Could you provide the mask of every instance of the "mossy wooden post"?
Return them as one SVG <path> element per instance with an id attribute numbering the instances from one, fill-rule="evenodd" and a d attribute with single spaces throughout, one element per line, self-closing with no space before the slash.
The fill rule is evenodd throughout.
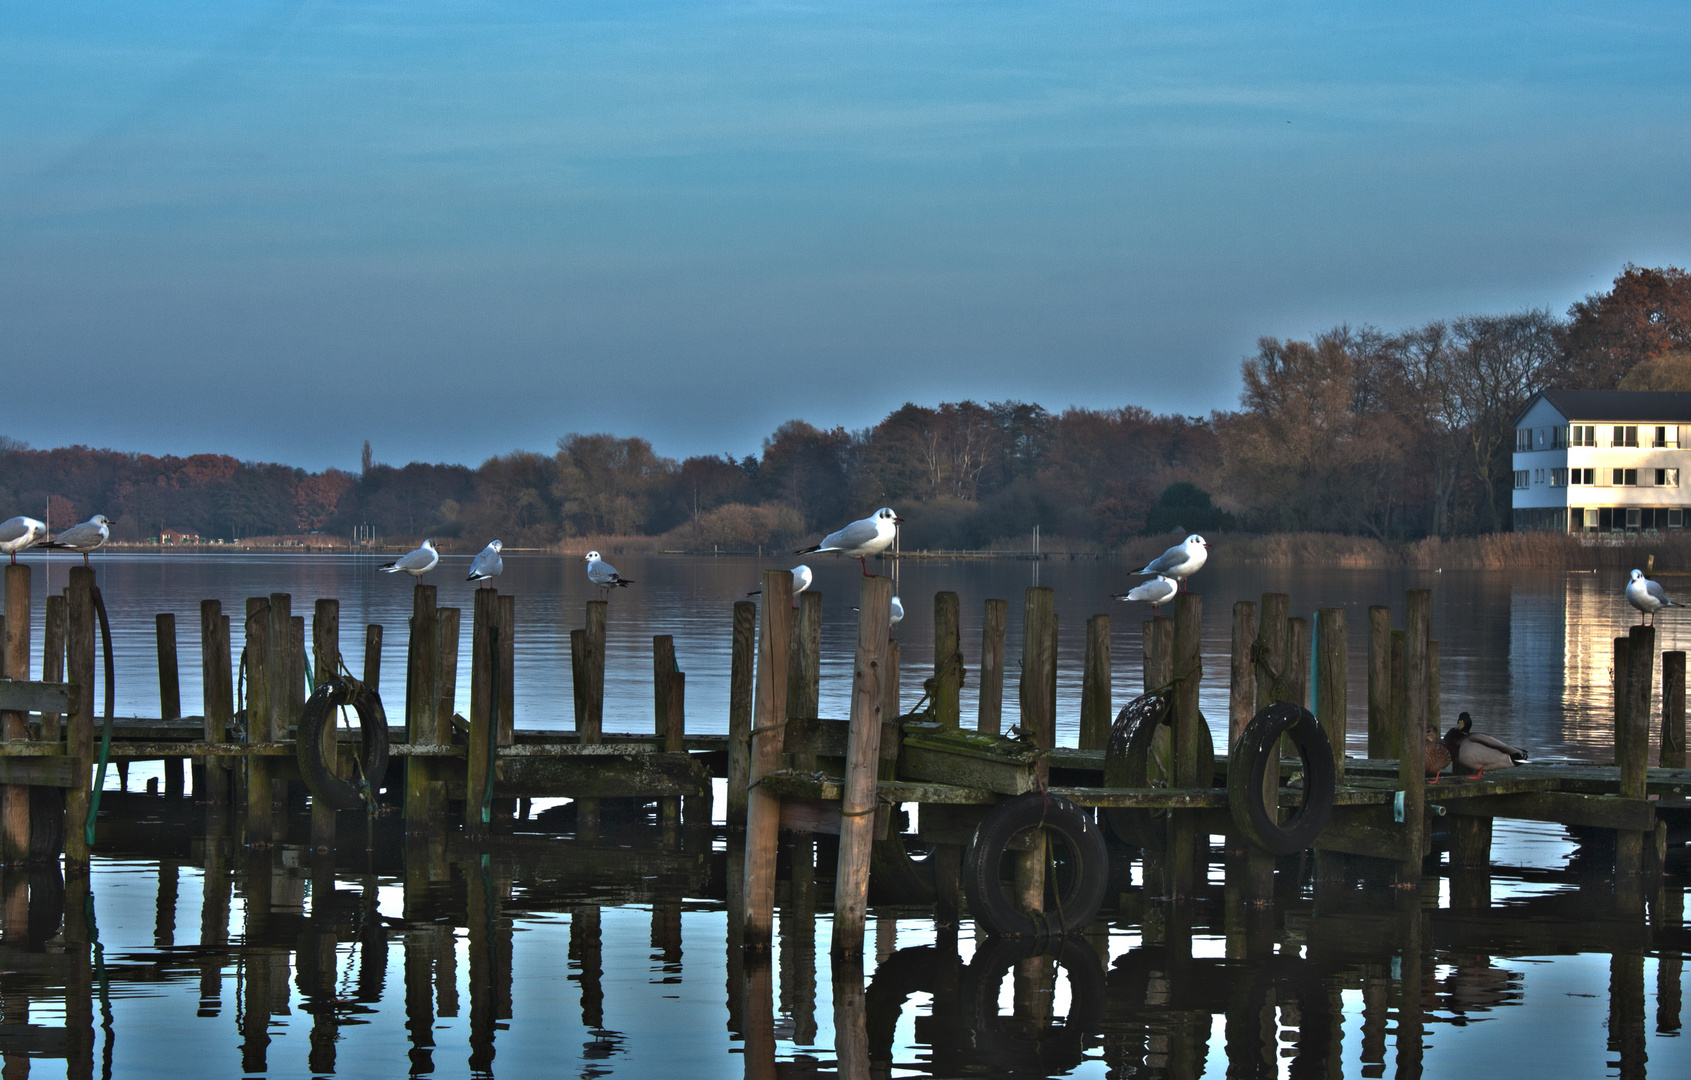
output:
<path id="1" fill-rule="evenodd" d="M 1367 757 L 1376 760 L 1389 757 L 1394 744 L 1391 739 L 1391 641 L 1390 608 L 1386 606 L 1371 606 L 1368 610 L 1369 634 L 1367 680 Z"/>
<path id="2" fill-rule="evenodd" d="M 1662 723 L 1659 763 L 1662 768 L 1682 769 L 1686 767 L 1686 730 L 1685 718 L 1686 688 L 1686 653 L 1682 651 L 1670 651 L 1663 654 Z"/>
<path id="3" fill-rule="evenodd" d="M 608 602 L 601 600 L 587 601 L 582 639 L 581 666 L 581 687 L 583 711 L 581 719 L 579 739 L 583 745 L 600 744 L 603 740 L 603 720 L 605 657 Z M 578 829 L 589 835 L 596 834 L 599 824 L 599 799 L 579 797 L 576 801 Z"/>
<path id="4" fill-rule="evenodd" d="M 19 681 L 30 681 L 31 571 L 28 565 L 12 564 L 5 567 L 4 582 L 4 630 L 0 638 L 0 676 Z M 22 784 L 5 786 L 3 802 L 4 858 L 9 862 L 27 861 L 31 856 L 30 787 Z M 0 712 L 0 736 L 7 742 L 31 741 L 26 713 L 19 711 Z"/>
<path id="5" fill-rule="evenodd" d="M 430 700 L 433 707 L 432 742 L 437 745 L 450 745 L 452 741 L 452 718 L 456 710 L 456 682 L 461 643 L 461 608 L 437 607 L 436 612 L 436 639 L 435 676 Z M 443 773 L 444 759 L 437 759 L 430 763 L 428 770 L 428 814 L 431 822 L 443 821 L 447 808 L 447 778 Z"/>
<path id="6" fill-rule="evenodd" d="M 379 693 L 381 666 L 381 659 L 384 632 L 382 624 L 368 624 L 366 628 L 365 647 L 363 659 L 363 672 L 361 681 Z"/>
<path id="7" fill-rule="evenodd" d="M 1113 705 L 1111 696 L 1110 615 L 1100 614 L 1087 619 L 1079 740 L 1079 748 L 1085 750 L 1104 750 L 1108 742 L 1113 718 Z"/>
<path id="8" fill-rule="evenodd" d="M 482 814 L 494 777 L 494 761 L 490 753 L 490 731 L 497 723 L 493 697 L 493 683 L 498 669 L 494 632 L 498 619 L 498 595 L 493 589 L 477 589 L 473 595 L 470 709 L 466 772 L 465 828 L 471 834 L 486 835 L 491 821 Z M 507 691 L 500 686 L 501 697 Z"/>
<path id="9" fill-rule="evenodd" d="M 1652 698 L 1655 646 L 1653 626 L 1632 626 L 1629 633 L 1629 660 L 1625 688 L 1625 706 L 1622 725 L 1616 734 L 1617 761 L 1620 767 L 1619 795 L 1624 798 L 1641 800 L 1645 798 L 1648 764 L 1650 707 Z M 1616 876 L 1640 874 L 1644 865 L 1643 858 L 1648 834 L 1631 830 L 1617 832 Z"/>
<path id="10" fill-rule="evenodd" d="M 68 716 L 66 754 L 74 760 L 74 785 L 66 789 L 64 843 L 66 871 L 77 870 L 85 874 L 89 863 L 89 851 L 84 828 L 89 807 L 94 751 L 94 729 L 96 642 L 96 617 L 93 603 L 94 573 L 89 567 L 71 567 L 67 595 L 66 680 L 78 687 L 76 710 Z M 66 923 L 82 921 L 72 918 Z"/>
<path id="11" fill-rule="evenodd" d="M 1188 590 L 1176 595 L 1172 645 L 1175 704 L 1171 786 L 1191 789 L 1210 786 L 1211 777 L 1200 775 L 1203 761 L 1199 744 L 1209 738 L 1199 711 L 1200 686 L 1203 672 L 1201 647 L 1202 597 Z M 1196 883 L 1196 824 L 1191 813 L 1175 812 L 1169 816 L 1168 855 L 1165 865 L 1166 895 L 1173 900 L 1192 896 Z"/>
<path id="12" fill-rule="evenodd" d="M 789 600 L 793 583 L 790 571 L 768 570 L 764 572 L 754 695 L 754 722 L 750 732 L 750 774 L 747 813 L 744 944 L 755 949 L 768 949 L 772 933 L 778 832 L 781 804 L 780 796 L 756 786 L 763 776 L 781 768 L 787 710 L 788 669 L 791 648 L 792 612 Z"/>
<path id="13" fill-rule="evenodd" d="M 206 600 L 201 603 L 202 692 L 204 716 L 203 735 L 207 743 L 216 744 L 226 741 L 229 722 L 233 719 L 232 655 L 229 620 L 221 611 L 221 601 Z M 208 756 L 203 765 L 204 785 L 195 787 L 199 801 L 218 806 L 228 802 L 227 759 Z"/>
<path id="14" fill-rule="evenodd" d="M 339 630 L 339 606 L 337 598 L 320 598 L 315 601 L 312 623 L 312 649 L 315 680 L 318 685 L 337 676 L 340 665 Z M 311 801 L 311 844 L 315 851 L 331 851 L 335 845 L 336 811 L 332 805 L 314 796 Z M 331 722 L 323 725 L 319 745 L 326 767 L 338 775 L 342 775 L 339 750 L 338 723 Z"/>
<path id="15" fill-rule="evenodd" d="M 854 668 L 846 765 L 841 806 L 841 827 L 836 882 L 832 954 L 844 957 L 861 957 L 863 952 L 871 852 L 874 841 L 883 707 L 886 698 L 884 665 L 888 649 L 892 581 L 886 577 L 862 578 L 859 608 L 859 629 Z M 766 576 L 765 596 L 771 587 Z"/>
<path id="16" fill-rule="evenodd" d="M 737 601 L 733 609 L 730 686 L 728 759 L 726 793 L 726 822 L 729 829 L 741 829 L 745 827 L 751 755 L 750 732 L 752 727 L 757 615 L 757 605 L 750 601 Z"/>
<path id="17" fill-rule="evenodd" d="M 435 727 L 435 675 L 438 662 L 439 633 L 436 586 L 419 583 L 414 586 L 413 606 L 407 652 L 405 725 L 407 742 L 416 745 L 433 743 Z M 405 764 L 406 786 L 404 812 L 406 833 L 421 834 L 429 830 L 430 794 L 429 790 L 430 774 L 429 759 L 424 756 L 409 756 Z"/>
<path id="18" fill-rule="evenodd" d="M 1346 745 L 1348 707 L 1348 629 L 1344 608 L 1331 607 L 1320 609 L 1317 618 L 1317 679 L 1316 690 L 1317 718 L 1327 735 L 1334 760 L 1335 776 L 1339 782 L 1343 782 Z"/>
<path id="19" fill-rule="evenodd" d="M 936 721 L 943 726 L 954 729 L 960 727 L 960 694 L 963 677 L 963 659 L 960 647 L 959 600 L 956 592 L 942 591 L 934 595 L 934 685 L 932 701 Z"/>
<path id="20" fill-rule="evenodd" d="M 1005 635 L 1007 620 L 1007 601 L 1000 599 L 987 599 L 984 604 L 981 657 L 979 677 L 977 731 L 990 734 L 1001 734 L 1004 673 Z"/>
<path id="21" fill-rule="evenodd" d="M 1237 601 L 1233 606 L 1229 701 L 1229 748 L 1235 744 L 1256 711 L 1256 670 L 1251 658 L 1252 647 L 1258 635 L 1258 603 L 1251 601 Z"/>
<path id="22" fill-rule="evenodd" d="M 160 613 L 155 616 L 156 642 L 160 698 L 160 718 L 167 722 L 181 718 L 180 681 L 175 617 L 173 613 Z M 184 760 L 180 756 L 162 759 L 165 796 L 179 798 L 184 795 Z"/>
<path id="23" fill-rule="evenodd" d="M 1056 616 L 1053 590 L 1045 587 L 1030 587 L 1025 591 L 1022 671 L 1019 685 L 1020 729 L 1031 738 L 1035 746 L 1045 749 L 1054 747 L 1055 723 L 1054 679 L 1056 654 Z M 1015 888 L 1018 906 L 1029 911 L 1043 911 L 1046 854 L 1042 833 L 1032 847 L 1015 858 Z M 1048 761 L 1042 759 L 1038 767 L 1039 784 L 1047 783 Z"/>
<path id="24" fill-rule="evenodd" d="M 901 643 L 897 640 L 889 637 L 886 663 L 884 668 L 882 713 L 890 722 L 902 715 L 899 678 L 901 669 Z M 882 778 L 890 779 L 890 775 Z"/>
<path id="25" fill-rule="evenodd" d="M 1425 791 L 1424 749 L 1427 714 L 1431 616 L 1431 590 L 1415 589 L 1406 593 L 1407 607 L 1404 661 L 1404 704 L 1397 751 L 1399 766 L 1399 789 L 1403 792 L 1405 827 L 1408 833 L 1407 858 L 1398 865 L 1398 883 L 1400 887 L 1414 887 L 1420 880 L 1422 859 L 1427 849 L 1427 825 L 1424 811 Z"/>
<path id="26" fill-rule="evenodd" d="M 269 598 L 255 597 L 247 600 L 247 617 L 244 631 L 247 672 L 247 712 L 246 741 L 253 744 L 274 741 L 272 726 L 272 623 Z M 256 755 L 244 758 L 246 770 L 246 810 L 245 829 L 248 845 L 267 848 L 272 838 L 271 762 L 268 757 Z"/>

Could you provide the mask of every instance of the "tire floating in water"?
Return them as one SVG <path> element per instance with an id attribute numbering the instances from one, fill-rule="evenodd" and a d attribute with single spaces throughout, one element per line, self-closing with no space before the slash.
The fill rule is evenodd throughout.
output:
<path id="1" fill-rule="evenodd" d="M 964 885 L 970 909 L 990 933 L 1017 936 L 1059 936 L 1088 926 L 1101 905 L 1108 880 L 1108 853 L 1102 833 L 1080 808 L 1065 798 L 1035 791 L 1016 796 L 993 807 L 977 826 L 964 872 Z M 1010 851 L 1028 850 L 1019 840 L 1043 837 L 1047 854 L 1046 911 L 1025 912 L 1011 899 L 1005 883 L 1004 855 Z"/>
<path id="2" fill-rule="evenodd" d="M 1228 793 L 1232 820 L 1247 841 L 1275 855 L 1293 854 L 1312 845 L 1329 820 L 1334 803 L 1336 780 L 1331 748 L 1326 735 L 1316 718 L 1306 709 L 1291 703 L 1275 703 L 1264 708 L 1248 723 L 1228 758 Z M 1290 818 L 1281 823 L 1264 806 L 1263 783 L 1271 766 L 1277 774 L 1280 767 L 1279 739 L 1287 737 L 1301 755 L 1303 772 L 1302 801 Z"/>
<path id="3" fill-rule="evenodd" d="M 302 778 L 312 795 L 339 810 L 359 809 L 365 805 L 365 791 L 381 784 L 386 771 L 389 753 L 387 719 L 379 695 L 372 687 L 349 678 L 333 676 L 320 682 L 305 704 L 296 732 L 296 755 Z M 359 780 L 348 780 L 337 775 L 331 763 L 325 761 L 321 740 L 325 727 L 334 727 L 338 710 L 349 705 L 357 713 L 360 729 Z"/>

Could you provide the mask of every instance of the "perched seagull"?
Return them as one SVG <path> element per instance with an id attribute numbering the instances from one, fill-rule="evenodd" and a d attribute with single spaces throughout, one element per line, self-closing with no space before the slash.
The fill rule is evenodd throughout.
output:
<path id="1" fill-rule="evenodd" d="M 1161 605 L 1173 599 L 1179 589 L 1177 583 L 1169 578 L 1159 575 L 1154 580 L 1140 584 L 1124 594 L 1113 595 L 1112 598 L 1130 602 L 1148 603 L 1152 606 L 1154 618 L 1159 616 Z"/>
<path id="2" fill-rule="evenodd" d="M 1634 569 L 1631 573 L 1630 580 L 1625 590 L 1626 597 L 1630 604 L 1641 612 L 1640 625 L 1644 620 L 1644 614 L 1650 614 L 1652 626 L 1654 615 L 1660 608 L 1684 606 L 1676 604 L 1669 599 L 1659 583 L 1645 577 L 1641 570 Z"/>
<path id="3" fill-rule="evenodd" d="M 392 562 L 379 567 L 381 571 L 390 573 L 405 572 L 414 577 L 419 577 L 435 567 L 439 560 L 439 556 L 430 539 L 425 539 L 420 547 Z"/>
<path id="4" fill-rule="evenodd" d="M 813 582 L 813 573 L 806 564 L 800 564 L 791 569 L 793 580 L 792 598 L 794 606 L 797 606 L 799 595 L 808 589 Z M 748 591 L 747 596 L 761 595 L 762 589 Z"/>
<path id="5" fill-rule="evenodd" d="M 496 539 L 490 542 L 473 560 L 467 580 L 473 581 L 490 579 L 499 576 L 503 569 L 501 554 L 502 542 Z"/>
<path id="6" fill-rule="evenodd" d="M 40 546 L 75 551 L 82 554 L 86 567 L 88 563 L 88 553 L 102 546 L 108 540 L 110 521 L 103 515 L 98 514 L 87 521 L 65 530 L 52 540 L 41 542 Z"/>
<path id="7" fill-rule="evenodd" d="M 17 516 L 0 524 L 0 551 L 9 555 L 12 563 L 16 563 L 16 553 L 33 545 L 47 536 L 47 527 L 43 522 L 26 516 Z"/>
<path id="8" fill-rule="evenodd" d="M 1156 575 L 1177 580 L 1179 589 L 1184 589 L 1186 579 L 1200 570 L 1207 560 L 1207 543 L 1200 535 L 1192 534 L 1179 545 L 1172 547 L 1136 573 L 1143 575 Z"/>
<path id="9" fill-rule="evenodd" d="M 1527 760 L 1527 753 L 1488 735 L 1473 732 L 1470 714 L 1464 710 L 1459 716 L 1457 725 L 1444 735 L 1443 740 L 1456 767 L 1477 771 L 1476 779 L 1482 779 L 1486 769 L 1506 769 Z"/>
<path id="10" fill-rule="evenodd" d="M 890 614 L 889 625 L 896 625 L 904 619 L 905 612 L 899 597 L 895 595 L 891 598 L 890 605 Z"/>
<path id="11" fill-rule="evenodd" d="M 587 572 L 590 581 L 604 590 L 614 587 L 626 587 L 634 582 L 621 578 L 615 568 L 601 559 L 599 551 L 589 551 L 583 559 L 588 563 Z"/>
<path id="12" fill-rule="evenodd" d="M 860 559 L 864 576 L 872 577 L 867 570 L 866 559 L 868 555 L 880 553 L 890 546 L 896 534 L 896 525 L 903 521 L 889 508 L 882 508 L 871 517 L 853 522 L 840 530 L 826 536 L 820 544 L 795 552 L 801 554 L 821 552 L 833 552 Z"/>

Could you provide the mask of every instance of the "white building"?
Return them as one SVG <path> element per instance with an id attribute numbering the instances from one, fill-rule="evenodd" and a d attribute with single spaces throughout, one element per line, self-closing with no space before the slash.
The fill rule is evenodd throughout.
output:
<path id="1" fill-rule="evenodd" d="M 1515 530 L 1615 532 L 1685 528 L 1685 508 L 1691 504 L 1691 492 L 1681 492 L 1682 469 L 1691 467 L 1691 392 L 1564 391 L 1548 390 L 1534 394 L 1515 421 L 1515 451 L 1513 455 L 1513 522 Z"/>

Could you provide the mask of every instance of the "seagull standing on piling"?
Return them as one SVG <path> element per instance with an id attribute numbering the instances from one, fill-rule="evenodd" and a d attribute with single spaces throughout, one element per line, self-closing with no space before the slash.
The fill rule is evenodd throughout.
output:
<path id="1" fill-rule="evenodd" d="M 1684 606 L 1676 604 L 1669 599 L 1659 583 L 1645 577 L 1641 570 L 1634 569 L 1631 573 L 1629 582 L 1625 590 L 1626 597 L 1630 604 L 1641 612 L 1640 625 L 1644 624 L 1644 615 L 1648 613 L 1652 626 L 1655 613 L 1662 608 Z"/>
<path id="2" fill-rule="evenodd" d="M 430 539 L 425 539 L 420 547 L 392 562 L 379 567 L 382 572 L 395 573 L 402 571 L 416 578 L 433 569 L 440 559 Z"/>
<path id="3" fill-rule="evenodd" d="M 867 570 L 866 559 L 868 555 L 880 553 L 891 545 L 896 535 L 896 527 L 902 521 L 891 508 L 882 508 L 869 518 L 858 520 L 827 536 L 816 546 L 798 550 L 799 554 L 822 552 L 833 552 L 852 557 L 859 557 L 864 577 L 874 577 Z"/>
<path id="4" fill-rule="evenodd" d="M 806 564 L 800 564 L 791 569 L 793 581 L 792 598 L 793 605 L 797 607 L 799 595 L 808 589 L 813 582 L 813 575 L 811 570 Z M 746 595 L 750 596 L 761 595 L 761 589 L 749 591 Z"/>
<path id="5" fill-rule="evenodd" d="M 587 575 L 590 581 L 604 592 L 614 587 L 626 587 L 634 582 L 621 578 L 615 568 L 601 559 L 599 551 L 589 551 L 584 558 L 587 563 Z"/>
<path id="6" fill-rule="evenodd" d="M 1160 617 L 1160 606 L 1172 600 L 1178 591 L 1178 584 L 1170 578 L 1160 575 L 1153 580 L 1141 584 L 1124 594 L 1113 595 L 1112 598 L 1129 602 L 1148 603 L 1153 607 L 1153 618 Z"/>
<path id="7" fill-rule="evenodd" d="M 1143 575 L 1155 575 L 1172 579 L 1178 583 L 1177 590 L 1184 591 L 1185 579 L 1196 573 L 1207 561 L 1207 543 L 1199 534 L 1191 534 L 1179 545 L 1172 547 L 1136 573 Z"/>
<path id="8" fill-rule="evenodd" d="M 47 536 L 47 527 L 42 521 L 25 516 L 17 516 L 0 524 L 0 551 L 9 555 L 11 563 L 15 564 L 17 553 L 37 543 Z"/>
<path id="9" fill-rule="evenodd" d="M 896 595 L 891 598 L 890 605 L 890 611 L 889 626 L 895 626 L 903 620 L 905 613 L 900 598 Z"/>
<path id="10" fill-rule="evenodd" d="M 500 575 L 503 569 L 501 554 L 502 541 L 494 539 L 473 559 L 467 579 L 471 581 L 491 579 Z"/>
<path id="11" fill-rule="evenodd" d="M 109 538 L 109 520 L 104 515 L 98 514 L 87 521 L 65 530 L 52 540 L 42 542 L 40 546 L 74 551 L 83 555 L 85 567 L 89 565 L 87 554 L 103 545 Z"/>

